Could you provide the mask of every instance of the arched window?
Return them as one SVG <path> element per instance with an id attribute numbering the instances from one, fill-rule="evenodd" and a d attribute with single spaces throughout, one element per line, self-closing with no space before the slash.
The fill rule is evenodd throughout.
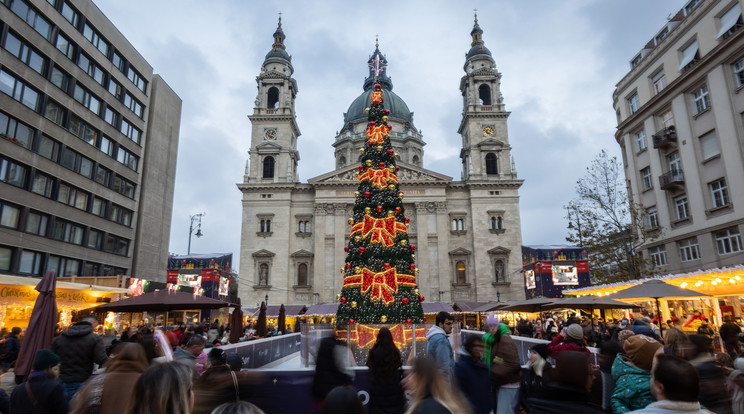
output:
<path id="1" fill-rule="evenodd" d="M 494 277 L 496 282 L 506 282 L 504 271 L 504 263 L 502 260 L 498 260 L 494 262 Z"/>
<path id="2" fill-rule="evenodd" d="M 259 285 L 268 285 L 269 275 L 269 268 L 268 264 L 264 263 L 261 263 L 259 267 Z"/>
<path id="3" fill-rule="evenodd" d="M 486 173 L 489 175 L 493 175 L 498 174 L 498 164 L 496 155 L 493 153 L 488 153 L 485 158 L 486 169 Z"/>
<path id="4" fill-rule="evenodd" d="M 274 177 L 274 173 L 275 161 L 273 157 L 269 156 L 264 159 L 263 164 L 263 178 L 272 178 Z"/>
<path id="5" fill-rule="evenodd" d="M 491 217 L 490 221 L 491 223 L 491 228 L 492 230 L 496 230 L 497 228 L 497 222 L 496 217 Z"/>
<path id="6" fill-rule="evenodd" d="M 297 285 L 300 286 L 306 286 L 308 285 L 307 274 L 307 265 L 304 263 L 302 263 L 298 265 L 297 272 Z"/>
<path id="7" fill-rule="evenodd" d="M 260 232 L 262 233 L 267 232 L 265 233 L 271 232 L 271 220 L 269 219 L 263 219 L 261 220 L 260 221 Z"/>
<path id="8" fill-rule="evenodd" d="M 497 220 L 497 229 L 503 229 L 503 219 L 502 217 L 498 217 Z"/>
<path id="9" fill-rule="evenodd" d="M 462 231 L 464 230 L 464 220 L 462 219 L 458 219 L 457 222 L 457 230 Z"/>
<path id="10" fill-rule="evenodd" d="M 479 88 L 479 100 L 481 105 L 491 105 L 491 92 L 490 87 L 486 84 L 482 84 Z"/>
<path id="11" fill-rule="evenodd" d="M 419 157 L 416 155 L 414 155 L 412 159 L 413 164 L 415 165 L 419 165 Z"/>
<path id="12" fill-rule="evenodd" d="M 339 168 L 344 166 L 346 165 L 346 161 L 345 157 L 342 156 L 339 158 L 338 165 Z"/>
<path id="13" fill-rule="evenodd" d="M 272 87 L 268 90 L 267 97 L 267 108 L 270 109 L 274 109 L 278 108 L 279 104 L 279 92 L 278 88 L 274 87 Z"/>
<path id="14" fill-rule="evenodd" d="M 457 230 L 457 219 L 453 219 L 452 222 L 452 229 L 450 230 L 455 231 Z"/>
<path id="15" fill-rule="evenodd" d="M 456 263 L 456 283 L 459 284 L 465 284 L 466 282 L 466 267 L 464 262 L 463 261 L 459 261 L 457 262 Z"/>

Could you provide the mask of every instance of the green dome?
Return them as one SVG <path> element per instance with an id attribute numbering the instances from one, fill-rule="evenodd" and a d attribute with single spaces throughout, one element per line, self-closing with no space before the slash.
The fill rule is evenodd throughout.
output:
<path id="1" fill-rule="evenodd" d="M 291 60 L 290 56 L 285 49 L 279 48 L 273 48 L 273 49 L 269 51 L 265 57 L 265 60 L 274 57 L 282 58 L 287 60 Z"/>
<path id="2" fill-rule="evenodd" d="M 383 102 L 384 108 L 390 110 L 389 118 L 394 118 L 403 121 L 411 122 L 412 118 L 412 114 L 407 105 L 398 95 L 391 91 L 383 89 Z M 368 115 L 365 110 L 371 105 L 371 95 L 373 90 L 371 88 L 364 92 L 354 100 L 345 114 L 344 119 L 345 123 L 353 122 L 359 120 L 368 120 Z"/>

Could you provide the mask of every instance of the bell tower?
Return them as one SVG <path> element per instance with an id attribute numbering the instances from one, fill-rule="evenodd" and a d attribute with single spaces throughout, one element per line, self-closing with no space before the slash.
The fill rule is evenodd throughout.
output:
<path id="1" fill-rule="evenodd" d="M 279 17 L 278 27 L 273 35 L 274 41 L 262 65 L 261 72 L 256 79 L 258 92 L 254 106 L 253 114 L 248 116 L 252 124 L 251 143 L 248 162 L 244 179 L 245 183 L 288 183 L 298 182 L 297 167 L 299 156 L 297 149 L 297 142 L 300 132 L 296 122 L 295 101 L 298 90 L 296 81 L 292 76 L 294 70 L 284 44 L 285 35 L 282 29 L 281 17 Z"/>
<path id="2" fill-rule="evenodd" d="M 507 119 L 510 113 L 506 111 L 500 89 L 501 74 L 497 70 L 490 51 L 485 46 L 482 37 L 483 31 L 478 24 L 477 14 L 475 14 L 474 26 L 471 32 L 472 39 L 471 48 L 466 55 L 466 60 L 463 68 L 466 73 L 461 79 L 460 88 L 463 99 L 463 116 L 458 132 L 462 138 L 462 147 L 460 155 L 463 167 L 462 174 L 463 181 L 473 181 L 508 179 L 517 178 L 511 158 L 507 126 Z"/>

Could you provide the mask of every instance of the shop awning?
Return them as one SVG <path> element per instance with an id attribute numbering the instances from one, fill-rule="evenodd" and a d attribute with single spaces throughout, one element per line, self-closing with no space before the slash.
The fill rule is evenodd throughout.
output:
<path id="1" fill-rule="evenodd" d="M 285 305 L 285 315 L 288 317 L 295 317 L 306 313 L 307 307 L 306 305 Z M 278 317 L 281 305 L 270 305 L 266 307 L 266 318 L 274 318 Z M 260 310 L 258 310 L 253 313 L 252 318 L 257 318 L 259 314 Z"/>
<path id="2" fill-rule="evenodd" d="M 423 310 L 423 314 L 434 314 L 443 311 L 451 313 L 454 313 L 455 311 L 452 306 L 448 303 L 440 302 L 424 302 L 421 303 Z"/>
<path id="3" fill-rule="evenodd" d="M 476 309 L 486 304 L 488 302 L 455 302 L 452 306 L 455 312 L 472 313 L 477 313 Z"/>
<path id="4" fill-rule="evenodd" d="M 59 281 L 57 281 L 56 288 L 86 290 L 111 293 L 122 293 L 126 294 L 128 290 L 124 288 L 120 288 L 85 284 Z M 0 274 L 0 285 L 11 285 L 36 286 L 42 278 L 5 275 Z"/>
<path id="5" fill-rule="evenodd" d="M 230 303 L 210 298 L 183 292 L 161 290 L 144 294 L 130 298 L 113 302 L 96 307 L 95 311 L 126 312 L 167 311 L 197 309 L 216 309 L 230 306 Z"/>
<path id="6" fill-rule="evenodd" d="M 310 316 L 321 316 L 336 315 L 339 304 L 337 303 L 329 303 L 327 304 L 319 304 L 311 305 L 303 315 Z"/>

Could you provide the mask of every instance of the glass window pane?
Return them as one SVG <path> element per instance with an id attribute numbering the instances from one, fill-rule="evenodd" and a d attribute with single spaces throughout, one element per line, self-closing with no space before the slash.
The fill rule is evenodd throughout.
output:
<path id="1" fill-rule="evenodd" d="M 20 209 L 9 205 L 2 205 L 0 208 L 0 226 L 8 227 L 13 228 L 17 228 L 20 214 Z"/>
<path id="2" fill-rule="evenodd" d="M 12 249 L 4 247 L 0 247 L 0 271 L 9 271 L 11 262 L 12 253 Z"/>

